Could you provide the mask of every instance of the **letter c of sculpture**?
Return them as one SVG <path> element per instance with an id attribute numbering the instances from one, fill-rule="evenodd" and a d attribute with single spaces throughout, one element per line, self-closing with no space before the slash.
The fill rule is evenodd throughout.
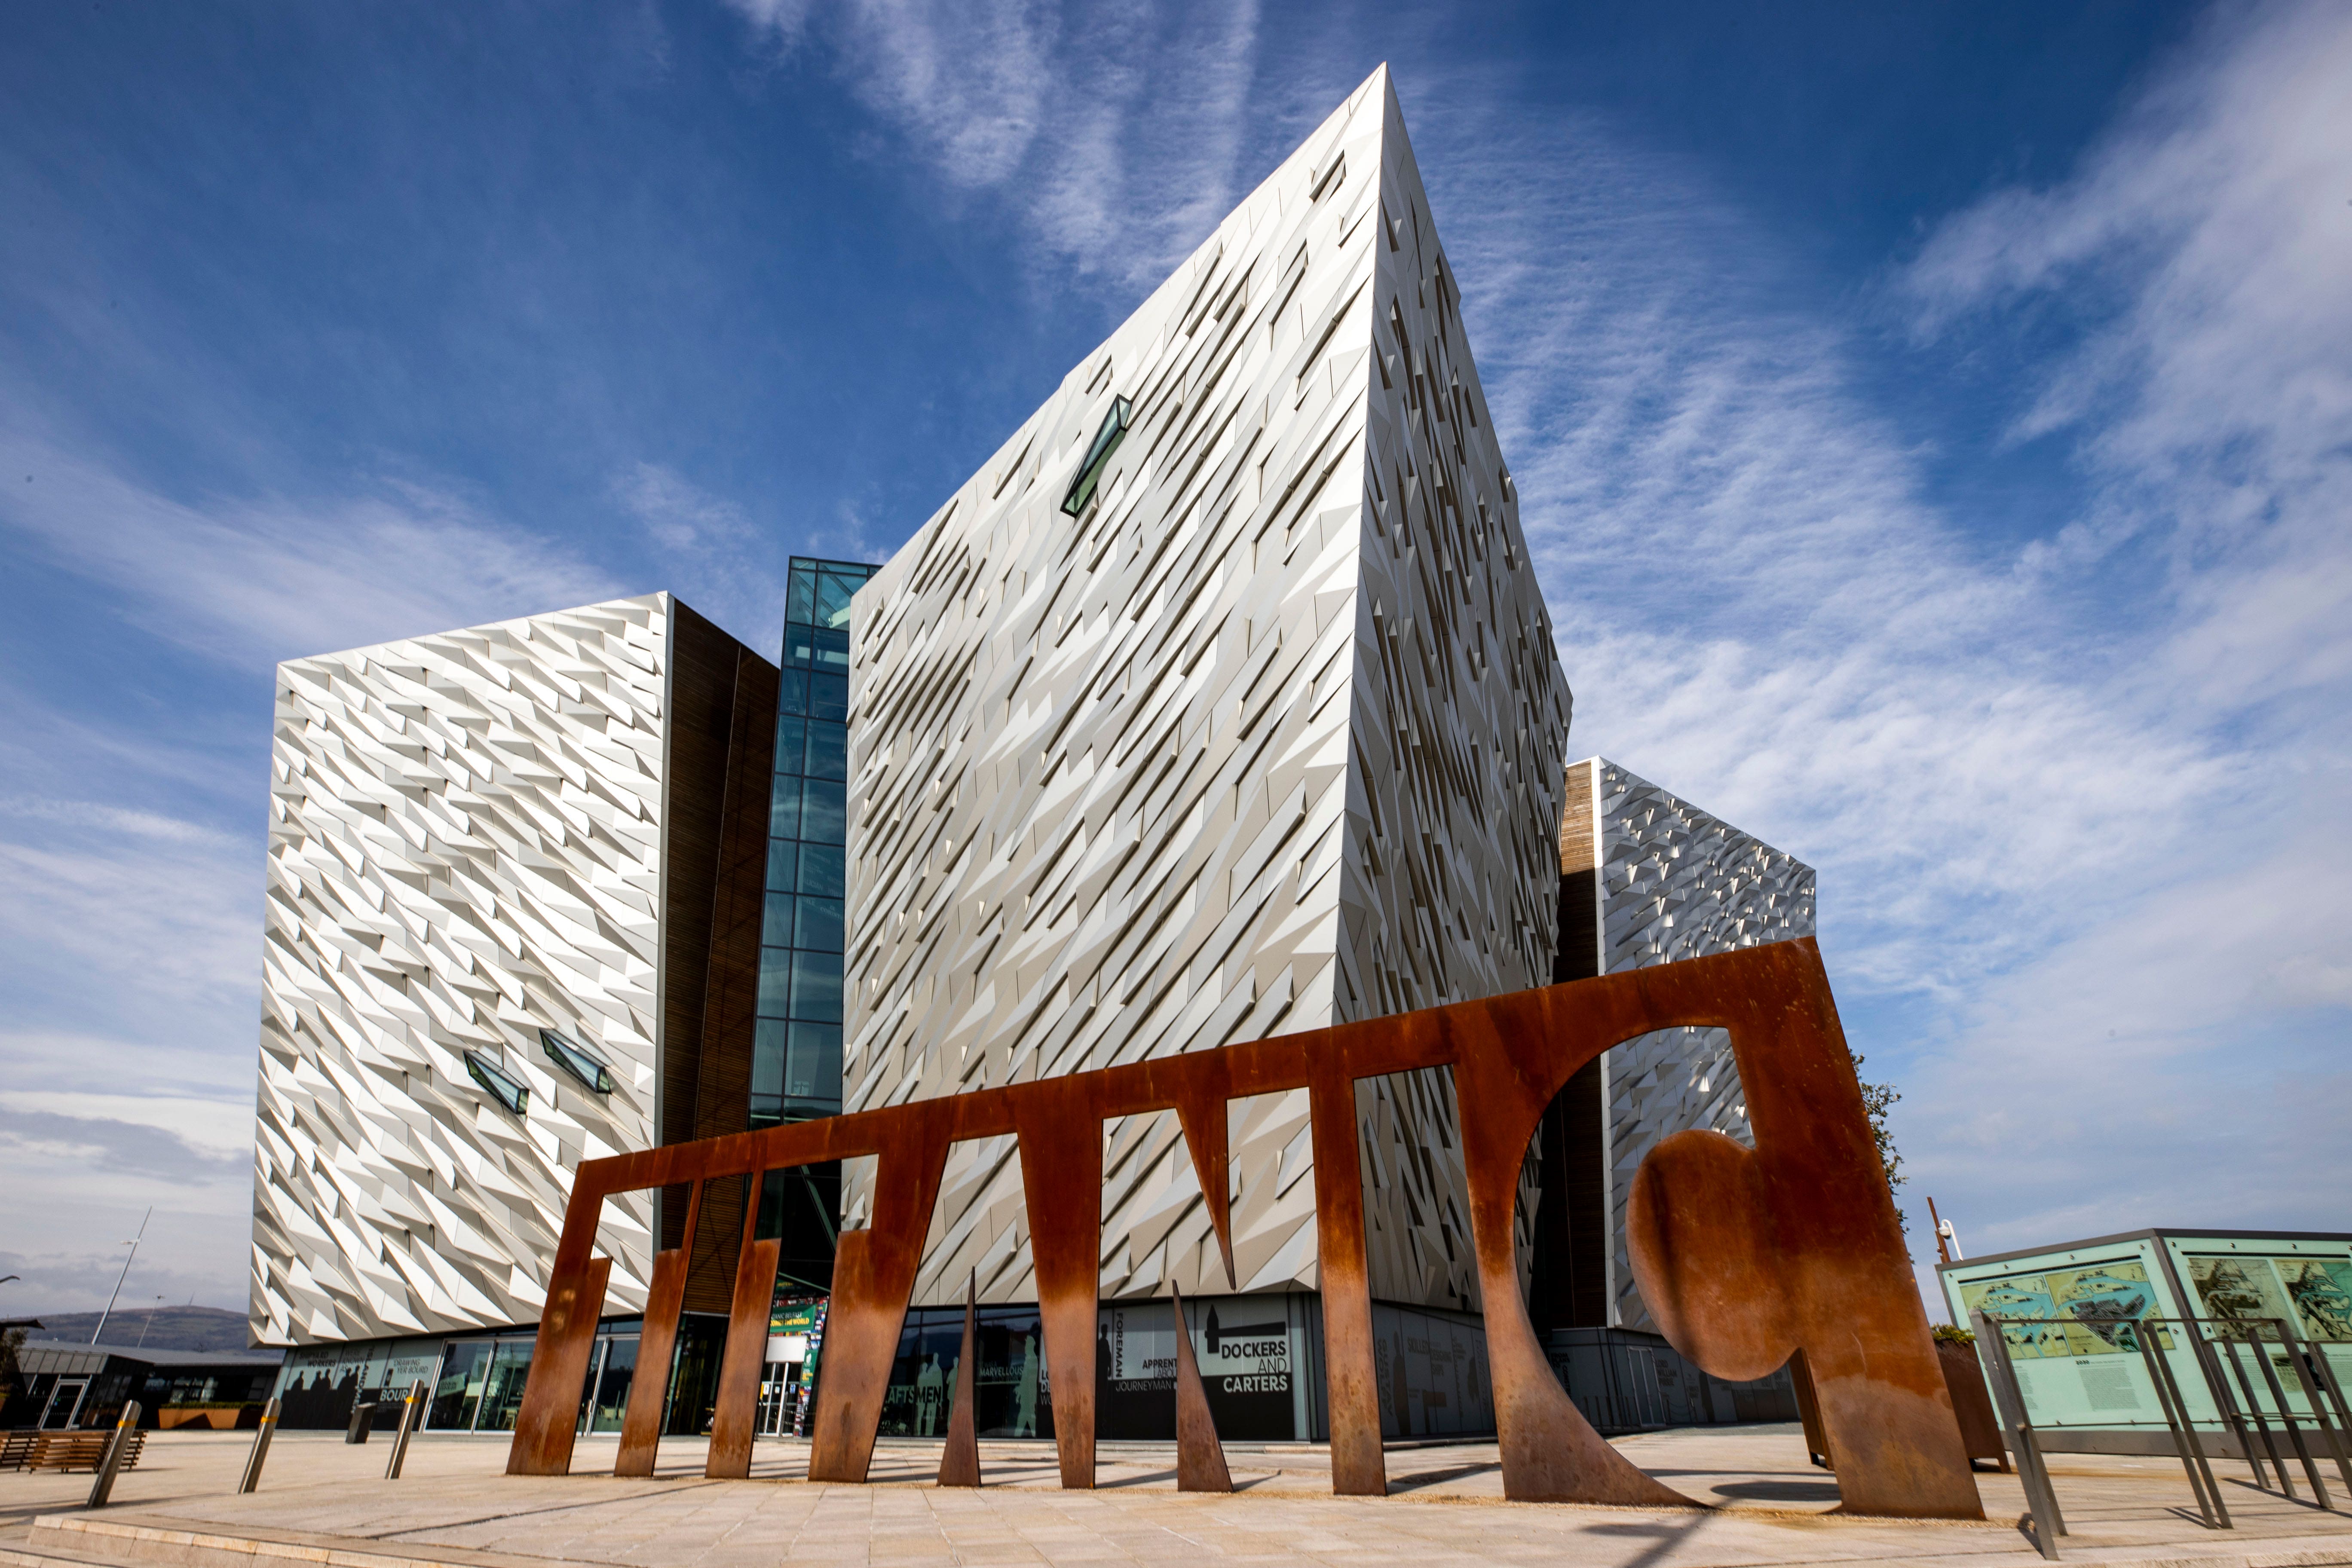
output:
<path id="1" fill-rule="evenodd" d="M 1696 1506 L 1622 1458 L 1584 1421 L 1548 1364 L 1518 1291 L 1514 1221 L 1519 1171 L 1538 1119 L 1575 1071 L 1612 1045 L 1660 1028 L 1714 1026 L 1729 1031 L 1758 1150 L 1702 1131 L 1664 1140 L 1636 1174 L 1627 1225 L 1636 1281 L 1669 1342 L 1710 1373 L 1736 1381 L 1764 1375 L 1803 1349 L 1834 1449 L 1845 1511 L 1974 1520 L 1982 1513 L 1817 950 L 1807 939 L 1242 1045 L 587 1162 L 578 1169 L 509 1458 L 510 1474 L 568 1471 L 579 1398 L 610 1260 L 593 1255 L 607 1195 L 862 1155 L 877 1156 L 871 1222 L 840 1236 L 809 1471 L 812 1480 L 863 1482 L 950 1143 L 1013 1132 L 1020 1142 L 1064 1486 L 1094 1484 L 1094 1289 L 1100 1240 L 1100 1123 L 1108 1117 L 1175 1110 L 1232 1275 L 1225 1101 L 1297 1088 L 1309 1090 L 1334 1491 L 1385 1493 L 1353 1088 L 1364 1077 L 1449 1066 L 1454 1072 L 1507 1497 L 1514 1500 Z M 756 1355 L 722 1364 L 719 1424 L 750 1422 Z M 713 1428 L 711 1453 L 748 1458 L 750 1433 Z M 766 1294 L 738 1277 L 737 1312 L 763 1310 Z M 668 1328 L 648 1309 L 648 1342 Z M 656 1293 L 674 1321 L 676 1290 Z M 660 1398 L 657 1378 L 631 1391 Z"/>

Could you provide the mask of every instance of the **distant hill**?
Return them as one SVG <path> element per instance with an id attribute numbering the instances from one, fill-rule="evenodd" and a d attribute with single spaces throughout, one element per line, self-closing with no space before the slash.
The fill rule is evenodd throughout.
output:
<path id="1" fill-rule="evenodd" d="M 151 1310 L 142 1308 L 117 1308 L 107 1321 L 103 1342 L 127 1351 L 134 1349 L 201 1352 L 246 1351 L 248 1347 L 246 1313 L 200 1306 L 161 1306 Z M 45 1327 L 29 1332 L 33 1338 L 71 1342 L 86 1342 L 99 1324 L 99 1312 L 54 1313 L 34 1312 Z"/>

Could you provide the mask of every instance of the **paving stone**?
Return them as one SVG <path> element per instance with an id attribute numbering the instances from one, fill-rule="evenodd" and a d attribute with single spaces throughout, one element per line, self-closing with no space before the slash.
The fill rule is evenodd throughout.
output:
<path id="1" fill-rule="evenodd" d="M 1834 1517 L 1835 1478 L 1809 1466 L 1792 1430 L 1769 1426 L 1657 1434 L 1622 1440 L 1618 1447 L 1652 1474 L 1713 1507 L 1704 1510 L 1636 1510 L 1504 1502 L 1493 1444 L 1396 1450 L 1389 1455 L 1396 1494 L 1382 1500 L 1330 1497 L 1327 1454 L 1297 1444 L 1273 1454 L 1234 1447 L 1255 1484 L 1230 1497 L 1177 1493 L 1167 1454 L 1139 1445 L 1107 1460 L 1095 1493 L 1059 1491 L 1048 1448 L 982 1445 L 987 1475 L 1034 1477 L 971 1491 L 933 1487 L 937 1449 L 884 1448 L 871 1487 L 806 1483 L 804 1444 L 761 1444 L 751 1481 L 705 1481 L 699 1442 L 670 1440 L 654 1480 L 616 1480 L 589 1442 L 572 1478 L 508 1478 L 502 1441 L 418 1438 L 401 1482 L 383 1481 L 380 1447 L 345 1446 L 335 1434 L 280 1433 L 257 1494 L 234 1494 L 248 1439 L 236 1434 L 163 1434 L 116 1487 L 116 1506 L 85 1519 L 111 1531 L 146 1531 L 145 1542 L 29 1528 L 36 1516 L 77 1514 L 89 1478 L 0 1472 L 0 1568 L 212 1568 L 223 1559 L 167 1545 L 196 1535 L 274 1545 L 243 1562 L 289 1568 L 337 1550 L 356 1568 L 440 1563 L 454 1568 L 537 1568 L 552 1562 L 629 1568 L 771 1568 L 774 1564 L 1192 1564 L 1409 1563 L 1414 1567 L 1571 1561 L 1595 1568 L 1737 1568 L 1798 1563 L 1919 1563 L 1940 1568 L 2024 1568 L 2040 1561 L 2017 1524 L 2025 1509 L 2015 1477 L 1979 1472 L 1988 1522 L 1955 1524 Z M 2203 1530 L 2177 1462 L 2060 1455 L 2053 1476 L 2074 1533 L 2063 1541 L 2066 1561 L 2189 1568 L 2296 1568 L 2352 1562 L 2352 1520 L 2256 1489 L 2243 1465 L 2218 1465 L 2237 1530 Z"/>

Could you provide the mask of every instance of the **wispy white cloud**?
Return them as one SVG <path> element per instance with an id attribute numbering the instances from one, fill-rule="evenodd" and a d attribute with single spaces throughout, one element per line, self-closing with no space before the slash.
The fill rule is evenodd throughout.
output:
<path id="1" fill-rule="evenodd" d="M 961 5 L 922 0 L 728 0 L 769 47 L 780 54 L 816 53 L 951 196 L 985 195 L 1008 206 L 1024 236 L 1055 263 L 1128 289 L 1152 285 L 1231 208 L 1249 151 L 1260 20 L 1255 0 L 1216 0 L 1192 6 L 1061 5 L 1017 0 Z M 1298 69 L 1283 87 L 1334 100 L 1349 82 L 1325 95 Z"/>
<path id="2" fill-rule="evenodd" d="M 2352 552 L 2344 547 L 2352 498 L 2352 293 L 2343 279 L 2352 248 L 2351 100 L 2340 89 L 2352 68 L 2352 20 L 2335 8 L 2305 6 L 2217 12 L 2179 69 L 2149 92 L 2071 181 L 2047 189 L 2000 191 L 1940 226 L 1898 281 L 1918 337 L 2000 328 L 2006 311 L 2025 302 L 2052 304 L 2081 328 L 2075 345 L 2048 368 L 2015 423 L 2020 438 L 2069 433 L 2102 489 L 2102 505 L 2063 541 L 2075 551 L 2136 544 L 2164 569 L 2182 621 L 2166 651 L 2166 673 L 2206 706 L 2260 705 L 2340 683 L 2352 669 Z"/>
<path id="3" fill-rule="evenodd" d="M 109 589 L 129 621 L 163 640 L 247 666 L 597 600 L 626 590 L 560 543 L 499 522 L 455 495 L 406 481 L 383 480 L 361 492 L 307 501 L 279 496 L 174 498 L 142 483 L 103 459 L 22 430 L 0 435 L 0 466 L 26 479 L 0 488 L 0 525 L 16 544 Z"/>
<path id="4" fill-rule="evenodd" d="M 20 1005 L 36 994 L 60 1007 L 54 1016 L 103 1020 L 119 1032 L 166 1031 L 184 1044 L 208 1044 L 251 1022 L 260 955 L 258 930 L 261 877 L 257 846 L 191 827 L 183 837 L 67 835 L 38 829 L 0 838 L 0 934 L 10 954 L 9 990 Z M 83 1070 L 103 1069 L 103 1058 L 83 1062 Z"/>
<path id="5" fill-rule="evenodd" d="M 779 552 L 738 502 L 704 489 L 666 465 L 639 460 L 621 468 L 611 479 L 611 495 L 664 552 L 664 585 L 755 649 L 772 658 L 781 646 L 784 594 Z"/>
<path id="6" fill-rule="evenodd" d="M 2339 189 L 2352 21 L 2309 7 L 2217 24 L 2063 187 L 1994 194 L 1939 228 L 1890 285 L 1915 333 L 1906 374 L 1943 374 L 1946 338 L 2074 319 L 2077 346 L 2016 394 L 2015 440 L 2061 436 L 2074 450 L 2079 517 L 2052 539 L 2002 548 L 2011 523 L 1939 499 L 1928 458 L 1870 398 L 1886 351 L 1820 309 L 1797 309 L 1770 237 L 1695 169 L 1625 145 L 1602 123 L 1528 130 L 1450 81 L 1415 125 L 1579 700 L 1578 751 L 1602 750 L 1817 862 L 1832 969 L 1876 1019 L 1907 1021 L 1910 1038 L 1858 1041 L 1909 1090 L 1896 1120 L 1916 1173 L 1991 1246 L 2155 1222 L 2314 1223 L 2352 1168 L 2352 1145 L 2321 1131 L 2352 1089 L 2315 1046 L 2344 1029 L 2352 893 L 2322 868 L 2352 848 L 2351 655 L 2352 295 L 2325 259 L 2352 252 L 2352 189 Z"/>
<path id="7" fill-rule="evenodd" d="M 173 843 L 219 847 L 237 843 L 233 837 L 209 826 L 153 812 L 122 808 L 87 801 L 56 800 L 20 795 L 0 798 L 0 817 L 13 817 L 120 836 L 165 840 Z"/>
<path id="8" fill-rule="evenodd" d="M 221 1150 L 202 1145 L 152 1121 L 70 1115 L 19 1105 L 9 1096 L 0 1101 L 0 1149 L 12 1165 L 21 1166 L 28 1161 L 51 1162 L 82 1169 L 158 1177 L 179 1184 L 249 1181 L 253 1163 L 249 1149 Z"/>
<path id="9" fill-rule="evenodd" d="M 668 467 L 640 460 L 622 468 L 612 479 L 612 492 L 657 544 L 674 551 L 709 550 L 743 544 L 754 532 L 740 506 L 698 487 Z"/>
<path id="10" fill-rule="evenodd" d="M 1822 866 L 1826 927 L 1848 982 L 1956 997 L 2066 925 L 2060 906 L 2139 862 L 2146 839 L 2181 831 L 2193 796 L 2216 782 L 2216 758 L 2084 679 L 2096 635 L 2013 561 L 1990 555 L 1933 502 L 1919 452 L 1871 405 L 1850 329 L 1788 305 L 1771 240 L 1692 168 L 1631 148 L 1597 122 L 1523 130 L 1485 94 L 1442 83 L 1418 129 L 1445 238 L 1463 280 L 1473 344 L 1491 394 L 1578 703 L 1577 753 L 1601 750 Z M 2177 781 L 2161 795 L 2144 787 L 2151 774 Z"/>
<path id="11" fill-rule="evenodd" d="M 242 1300 L 263 879 L 258 816 L 222 816 L 221 802 L 260 799 L 251 745 L 218 748 L 148 730 L 139 703 L 60 709 L 58 697 L 15 669 L 0 679 L 6 787 L 0 798 L 0 999 L 9 1017 L 0 1046 L 10 1073 L 0 1091 L 0 1142 L 16 1205 L 10 1237 L 45 1307 L 96 1306 L 121 1255 L 88 1247 L 94 1215 L 131 1215 L 153 1202 L 177 1216 L 142 1249 L 142 1276 L 226 1305 Z M 140 481 L 94 449 L 46 437 L 36 418 L 0 419 L 0 548 L 17 564 L 39 561 L 89 582 L 127 624 L 218 668 L 263 677 L 275 660 L 607 597 L 618 587 L 557 542 L 507 526 L 447 493 L 404 482 L 365 482 L 359 493 L 315 502 L 272 496 L 172 498 Z M 267 690 L 257 681 L 256 707 L 232 724 L 266 745 Z M 21 416 L 28 405 L 8 396 L 0 405 Z"/>
<path id="12" fill-rule="evenodd" d="M 2089 559 L 2155 585 L 2129 611 L 2153 628 L 2142 663 L 2116 682 L 2142 710 L 2231 763 L 2219 788 L 2197 793 L 2194 828 L 2148 844 L 2126 906 L 1991 988 L 1924 1080 L 1939 1095 L 1980 1071 L 2034 1086 L 2050 1123 L 2029 1130 L 2033 1110 L 1983 1095 L 1957 1098 L 1924 1151 L 1929 1173 L 1990 1172 L 2013 1209 L 1987 1239 L 2018 1243 L 2062 1227 L 2084 1208 L 2137 1223 L 2263 1215 L 2285 1223 L 2334 1224 L 2326 1193 L 2352 1173 L 2352 1146 L 2339 1134 L 2352 1084 L 2337 1056 L 2352 1006 L 2352 895 L 2332 869 L 2352 852 L 2352 295 L 2341 279 L 2352 224 L 2342 149 L 2352 144 L 2352 17 L 2329 7 L 2223 11 L 2070 180 L 2045 190 L 1998 192 L 1938 227 L 1897 284 L 1921 341 L 2007 331 L 2015 314 L 2055 310 L 2078 335 L 2021 401 L 2017 435 L 2068 437 L 2093 491 L 2084 514 L 2034 566 L 2055 573 Z M 2091 1150 L 2131 1172 L 2130 1196 L 2081 1186 Z M 2145 787 L 2169 795 L 2179 784 L 2158 773 Z"/>

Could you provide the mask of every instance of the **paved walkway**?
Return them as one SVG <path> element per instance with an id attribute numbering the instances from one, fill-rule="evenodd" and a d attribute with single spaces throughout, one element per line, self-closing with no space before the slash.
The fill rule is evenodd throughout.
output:
<path id="1" fill-rule="evenodd" d="M 804 1444 L 762 1443 L 751 1482 L 703 1481 L 698 1441 L 666 1442 L 660 1475 L 646 1481 L 610 1478 L 613 1440 L 583 1439 L 571 1479 L 506 1478 L 504 1439 L 423 1436 L 413 1446 L 403 1481 L 383 1480 L 386 1438 L 353 1448 L 334 1434 L 281 1433 L 258 1494 L 233 1494 L 248 1434 L 157 1434 L 98 1522 L 161 1532 L 146 1544 L 29 1528 L 35 1517 L 79 1508 L 89 1478 L 0 1472 L 0 1554 L 25 1568 L 68 1568 L 73 1563 L 205 1563 L 163 1537 L 193 1530 L 296 1547 L 314 1561 L 328 1548 L 369 1554 L 351 1568 L 432 1562 L 470 1568 L 533 1568 L 551 1560 L 635 1568 L 767 1568 L 779 1561 L 842 1563 L 1412 1563 L 1424 1566 L 1569 1560 L 1606 1568 L 1667 1568 L 1810 1563 L 1920 1562 L 1953 1568 L 2038 1562 L 2017 1521 L 2024 1508 L 2015 1478 L 1979 1472 L 1989 1523 L 1952 1525 L 1827 1517 L 1836 1500 L 1834 1478 L 1807 1465 L 1793 1427 L 1695 1429 L 1622 1440 L 1618 1447 L 1650 1473 L 1713 1507 L 1697 1511 L 1503 1503 L 1492 1443 L 1391 1449 L 1390 1498 L 1331 1498 L 1326 1454 L 1307 1445 L 1233 1446 L 1236 1495 L 1213 1498 L 1175 1492 L 1172 1445 L 1104 1445 L 1097 1491 L 1061 1492 L 1049 1444 L 983 1443 L 984 1490 L 941 1490 L 929 1485 L 938 1447 L 885 1443 L 870 1487 L 806 1484 Z M 2236 1565 L 2352 1563 L 2352 1519 L 2255 1489 L 2243 1466 L 2221 1467 L 2236 1531 L 2202 1529 L 2177 1462 L 2062 1455 L 2054 1478 L 2073 1533 L 2063 1542 L 2068 1561 Z"/>

